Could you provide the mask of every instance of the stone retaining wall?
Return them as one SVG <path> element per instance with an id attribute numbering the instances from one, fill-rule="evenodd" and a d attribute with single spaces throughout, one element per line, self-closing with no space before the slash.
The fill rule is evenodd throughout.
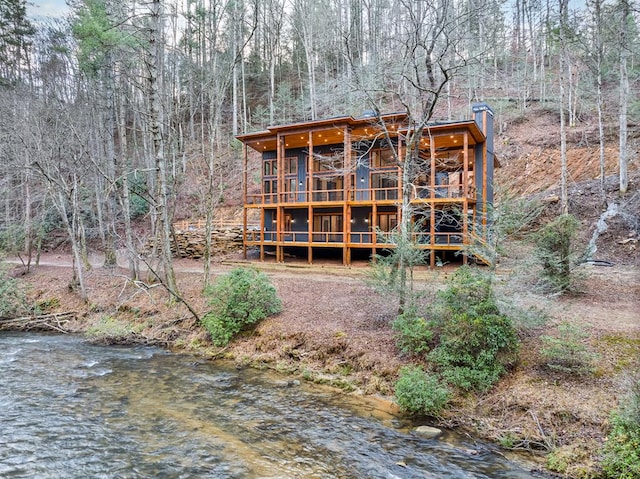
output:
<path id="1" fill-rule="evenodd" d="M 171 245 L 172 255 L 177 258 L 186 258 L 199 259 L 204 256 L 205 246 L 205 232 L 204 228 L 191 228 L 187 229 L 175 229 L 175 239 Z M 217 228 L 212 231 L 212 235 L 211 256 L 222 254 L 242 249 L 243 243 L 243 230 L 242 226 L 224 226 L 226 227 Z M 147 250 L 151 249 L 152 245 L 151 240 L 147 245 Z"/>

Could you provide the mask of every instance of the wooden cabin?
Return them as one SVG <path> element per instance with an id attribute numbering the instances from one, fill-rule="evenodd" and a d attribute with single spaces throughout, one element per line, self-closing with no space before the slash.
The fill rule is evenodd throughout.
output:
<path id="1" fill-rule="evenodd" d="M 393 233 L 400 220 L 402 201 L 402 174 L 397 159 L 404 160 L 408 123 L 406 114 L 386 114 L 376 117 L 373 113 L 357 118 L 348 116 L 270 127 L 264 131 L 237 136 L 244 146 L 244 252 L 250 247 L 259 247 L 261 261 L 268 254 L 275 255 L 276 261 L 283 262 L 286 254 L 303 255 L 311 264 L 315 256 L 332 253 L 348 266 L 354 256 L 367 257 L 393 247 Z M 411 178 L 412 235 L 419 248 L 429 251 L 431 264 L 462 251 L 474 239 L 486 239 L 487 211 L 493 200 L 492 180 L 495 163 L 493 148 L 493 111 L 486 103 L 473 104 L 474 120 L 430 123 L 423 133 Z M 250 186 L 249 178 L 255 179 L 257 172 L 248 170 L 249 154 L 260 154 L 260 185 Z"/>

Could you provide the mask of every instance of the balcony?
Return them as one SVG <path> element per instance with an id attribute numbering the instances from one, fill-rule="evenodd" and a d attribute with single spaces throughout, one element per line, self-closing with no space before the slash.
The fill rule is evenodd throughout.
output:
<path id="1" fill-rule="evenodd" d="M 321 232 L 315 231 L 311 232 L 311 242 L 309 242 L 309 232 L 289 231 L 283 231 L 281 238 L 281 243 L 291 245 L 302 244 L 306 245 L 311 244 L 315 246 L 333 246 L 344 243 L 345 232 Z M 395 247 L 393 236 L 396 233 L 386 232 L 351 232 L 348 237 L 350 245 L 384 248 L 391 248 Z M 433 234 L 434 246 L 441 247 L 450 247 L 457 250 L 464 244 L 462 232 L 437 232 Z M 277 231 L 269 231 L 261 232 L 257 230 L 246 230 L 245 235 L 247 243 L 260 244 L 277 244 Z M 412 240 L 417 247 L 428 249 L 431 244 L 432 235 L 427 232 L 412 233 Z"/>
<path id="2" fill-rule="evenodd" d="M 346 199 L 351 202 L 367 202 L 371 201 L 382 202 L 397 202 L 401 197 L 401 193 L 398 187 L 385 188 L 353 189 L 347 191 L 340 189 L 315 190 L 311 192 L 303 191 L 275 193 L 250 194 L 246 195 L 245 204 L 258 206 L 263 205 L 289 204 L 313 202 L 320 203 L 329 203 L 333 202 L 342 203 Z M 451 185 L 436 185 L 433 197 L 431 196 L 432 188 L 428 186 L 413 186 L 412 201 L 444 200 L 449 199 L 455 200 L 464 198 L 464 186 L 459 184 Z M 475 199 L 475 188 L 467 187 L 467 197 L 470 201 Z"/>

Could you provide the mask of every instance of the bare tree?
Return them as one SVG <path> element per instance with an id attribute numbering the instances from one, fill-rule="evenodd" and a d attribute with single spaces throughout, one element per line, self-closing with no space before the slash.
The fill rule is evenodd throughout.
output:
<path id="1" fill-rule="evenodd" d="M 159 210 L 157 217 L 160 226 L 156 230 L 159 240 L 164 276 L 168 290 L 176 300 L 180 297 L 174 268 L 171 248 L 172 230 L 170 203 L 168 160 L 165 149 L 165 134 L 163 122 L 162 88 L 163 40 L 163 10 L 161 0 L 152 0 L 149 6 L 148 33 L 148 40 L 145 63 L 147 71 L 146 81 L 149 110 L 149 133 L 152 147 L 150 151 L 155 165 L 157 188 L 154 195 L 154 209 Z"/>
<path id="2" fill-rule="evenodd" d="M 565 114 L 567 107 L 566 92 L 568 80 L 567 71 L 569 67 L 568 62 L 567 41 L 566 36 L 567 32 L 568 6 L 569 0 L 559 0 L 559 17 L 560 21 L 559 28 L 559 42 L 560 46 L 559 59 L 559 79 L 560 101 L 559 107 L 560 111 L 561 167 L 561 208 L 562 214 L 568 214 L 567 165 L 566 119 Z"/>
<path id="3" fill-rule="evenodd" d="M 626 193 L 628 188 L 628 108 L 630 92 L 627 65 L 629 54 L 629 25 L 631 18 L 630 4 L 629 0 L 620 0 L 620 24 L 619 37 L 620 41 L 619 78 L 619 96 L 620 100 L 619 111 L 619 189 L 620 193 Z"/>
<path id="4" fill-rule="evenodd" d="M 33 150 L 33 167 L 42 175 L 48 186 L 52 202 L 67 233 L 71 246 L 73 258 L 73 276 L 71 287 L 77 288 L 82 299 L 88 301 L 88 294 L 84 279 L 84 269 L 90 268 L 86 249 L 85 216 L 90 206 L 83 201 L 86 196 L 86 190 L 80 179 L 88 176 L 90 165 L 87 152 L 88 138 L 83 127 L 87 122 L 81 111 L 62 104 L 49 105 L 41 104 L 32 121 L 35 124 L 30 138 L 25 138 L 25 143 L 30 145 Z"/>
<path id="5" fill-rule="evenodd" d="M 416 2 L 403 0 L 398 3 L 403 24 L 402 35 L 396 39 L 399 59 L 384 66 L 387 73 L 383 83 L 372 88 L 364 81 L 361 71 L 356 70 L 354 74 L 358 87 L 374 111 L 377 122 L 388 145 L 392 146 L 394 158 L 401 172 L 402 193 L 398 240 L 400 247 L 397 253 L 399 304 L 400 312 L 406 307 L 408 287 L 408 271 L 412 255 L 411 248 L 405 247 L 412 243 L 412 221 L 415 211 L 411 202 L 415 186 L 415 180 L 421 170 L 430 167 L 420 158 L 420 143 L 424 136 L 429 134 L 429 123 L 448 83 L 454 74 L 471 60 L 459 50 L 460 38 L 456 36 L 456 25 L 461 20 L 454 15 L 453 4 L 450 0 L 432 0 Z M 381 114 L 385 101 L 400 103 L 407 116 L 407 129 L 400 137 L 401 149 L 391 139 L 393 133 Z"/>
<path id="6" fill-rule="evenodd" d="M 589 42 L 584 46 L 587 54 L 587 64 L 592 74 L 596 89 L 596 103 L 598 119 L 599 164 L 599 178 L 601 201 L 603 206 L 606 207 L 605 172 L 605 143 L 604 120 L 603 83 L 604 54 L 603 29 L 603 15 L 602 10 L 603 0 L 592 0 L 587 3 L 591 10 L 592 26 L 592 36 Z"/>

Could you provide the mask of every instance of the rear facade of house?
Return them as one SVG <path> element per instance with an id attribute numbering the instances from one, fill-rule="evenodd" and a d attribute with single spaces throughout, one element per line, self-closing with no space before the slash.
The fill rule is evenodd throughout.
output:
<path id="1" fill-rule="evenodd" d="M 244 250 L 258 248 L 261 260 L 272 254 L 278 262 L 283 262 L 288 254 L 306 257 L 309 263 L 319 256 L 341 257 L 343 264 L 349 265 L 354 257 L 366 258 L 394 247 L 395 234 L 402 212 L 403 176 L 400 164 L 406 156 L 406 140 L 409 126 L 406 114 L 365 115 L 359 118 L 342 117 L 270 127 L 265 131 L 237 136 L 244 145 Z M 486 241 L 488 211 L 493 200 L 492 184 L 495 161 L 493 150 L 493 112 L 487 104 L 473 104 L 474 120 L 430 123 L 424 130 L 418 147 L 413 149 L 413 166 L 409 175 L 413 241 L 419 248 L 428 251 L 431 265 L 459 253 L 467 260 L 465 252 L 471 241 Z M 260 155 L 259 185 L 252 185 L 249 180 L 257 178 L 258 172 L 248 169 L 250 155 Z"/>

